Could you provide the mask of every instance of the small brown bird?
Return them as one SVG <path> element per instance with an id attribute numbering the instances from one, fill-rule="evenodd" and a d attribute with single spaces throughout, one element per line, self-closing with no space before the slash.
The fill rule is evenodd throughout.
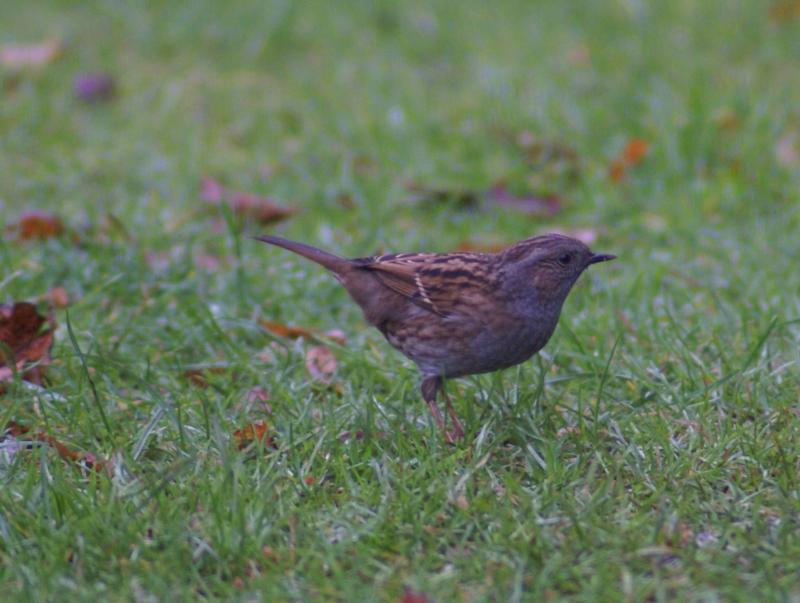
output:
<path id="1" fill-rule="evenodd" d="M 450 441 L 463 438 L 464 432 L 449 399 L 445 394 L 447 410 L 453 424 L 453 432 L 447 432 L 436 400 L 444 379 L 499 370 L 526 361 L 545 345 L 556 327 L 563 303 L 578 277 L 589 265 L 614 259 L 613 255 L 595 254 L 582 242 L 564 235 L 549 234 L 524 240 L 496 253 L 404 253 L 354 259 L 345 259 L 305 244 L 272 236 L 261 236 L 256 239 L 297 253 L 323 266 L 332 272 L 362 309 L 367 322 L 380 330 L 389 343 L 415 362 L 422 375 L 421 390 L 437 425 Z"/>

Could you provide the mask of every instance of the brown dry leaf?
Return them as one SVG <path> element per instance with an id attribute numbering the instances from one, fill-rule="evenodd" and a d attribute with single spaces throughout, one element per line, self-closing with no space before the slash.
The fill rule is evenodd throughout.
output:
<path id="1" fill-rule="evenodd" d="M 73 450 L 63 443 L 54 437 L 40 431 L 36 436 L 38 440 L 46 443 L 55 449 L 63 459 L 79 463 L 89 469 L 99 472 L 105 468 L 107 462 L 97 459 L 95 455 L 91 453 L 80 453 Z"/>
<path id="2" fill-rule="evenodd" d="M 209 377 L 212 375 L 218 375 L 227 373 L 230 370 L 226 367 L 218 366 L 211 366 L 209 367 L 200 367 L 188 369 L 183 372 L 183 376 L 189 380 L 194 386 L 201 388 L 205 388 L 209 386 Z"/>
<path id="3" fill-rule="evenodd" d="M 0 65 L 12 69 L 17 69 L 40 66 L 51 63 L 59 57 L 63 52 L 63 47 L 60 41 L 52 40 L 38 44 L 28 45 L 15 45 L 11 44 L 0 46 Z"/>
<path id="4" fill-rule="evenodd" d="M 272 447 L 274 443 L 272 435 L 269 432 L 269 425 L 264 421 L 261 420 L 234 431 L 233 436 L 239 450 L 244 449 L 256 442 L 263 442 L 265 447 Z"/>
<path id="5" fill-rule="evenodd" d="M 793 1 L 778 2 L 769 7 L 769 13 L 770 17 L 773 21 L 780 22 L 784 22 L 800 18 L 800 0 L 791 0 Z"/>
<path id="6" fill-rule="evenodd" d="M 722 107 L 716 111 L 713 116 L 713 120 L 715 124 L 719 129 L 730 132 L 736 131 L 740 125 L 740 119 L 736 112 L 729 107 Z"/>
<path id="7" fill-rule="evenodd" d="M 341 345 L 346 344 L 346 337 L 342 331 L 338 329 L 334 329 L 321 333 L 315 330 L 307 328 L 287 325 L 263 319 L 259 319 L 259 324 L 265 329 L 275 335 L 291 339 L 306 338 L 328 338 Z"/>
<path id="8" fill-rule="evenodd" d="M 404 587 L 404 591 L 402 596 L 398 599 L 398 603 L 433 603 L 433 600 L 426 594 L 422 592 L 416 591 L 408 587 Z"/>
<path id="9" fill-rule="evenodd" d="M 486 197 L 491 204 L 516 210 L 528 215 L 543 216 L 552 216 L 558 214 L 563 208 L 563 202 L 557 195 L 550 195 L 528 194 L 522 196 L 518 196 L 510 193 L 502 183 L 498 183 L 487 192 Z"/>
<path id="10" fill-rule="evenodd" d="M 330 349 L 325 346 L 316 346 L 309 349 L 306 354 L 305 364 L 308 371 L 312 378 L 326 384 L 330 384 L 337 367 L 337 363 L 335 357 Z"/>
<path id="11" fill-rule="evenodd" d="M 53 436 L 49 435 L 42 431 L 38 431 L 32 434 L 30 427 L 18 423 L 14 421 L 10 421 L 6 426 L 4 433 L 18 439 L 24 436 L 29 440 L 34 440 L 45 443 L 54 448 L 63 459 L 74 462 L 79 463 L 85 467 L 100 472 L 106 467 L 107 462 L 100 460 L 92 453 L 80 453 L 73 450 L 68 446 Z"/>
<path id="12" fill-rule="evenodd" d="M 10 367 L 14 366 L 24 380 L 41 385 L 44 373 L 44 366 L 50 363 L 50 355 L 56 323 L 52 317 L 46 318 L 40 315 L 34 305 L 26 302 L 19 302 L 12 305 L 0 305 L 0 341 L 11 350 L 12 358 L 6 357 L 4 350 L 0 348 L 0 382 L 11 380 L 15 371 Z M 42 331 L 44 323 L 49 323 L 49 329 Z M 26 366 L 35 363 L 36 367 L 26 368 Z"/>
<path id="13" fill-rule="evenodd" d="M 650 145 L 648 141 L 640 138 L 631 138 L 626 144 L 620 155 L 610 163 L 608 172 L 611 180 L 615 182 L 620 182 L 625 178 L 630 168 L 634 167 L 641 163 L 648 153 Z"/>
<path id="14" fill-rule="evenodd" d="M 302 337 L 307 338 L 312 337 L 313 333 L 310 329 L 301 327 L 291 326 L 280 323 L 269 321 L 265 319 L 259 319 L 259 324 L 268 331 L 280 337 L 284 337 L 292 339 L 297 339 Z"/>
<path id="15" fill-rule="evenodd" d="M 7 231 L 16 232 L 18 240 L 24 240 L 37 239 L 41 240 L 61 235 L 64 231 L 64 226 L 62 221 L 57 215 L 37 210 L 32 210 L 22 214 L 16 223 L 9 224 L 6 228 Z"/>
<path id="16" fill-rule="evenodd" d="M 798 135 L 794 132 L 788 132 L 782 136 L 775 146 L 774 152 L 777 163 L 783 167 L 790 168 L 796 167 L 800 161 L 800 150 L 798 150 Z"/>
<path id="17" fill-rule="evenodd" d="M 263 224 L 281 221 L 295 214 L 296 209 L 279 205 L 267 198 L 254 194 L 237 191 L 229 189 L 213 178 L 206 177 L 201 180 L 200 198 L 207 203 L 218 206 L 226 202 L 236 215 L 253 219 Z"/>

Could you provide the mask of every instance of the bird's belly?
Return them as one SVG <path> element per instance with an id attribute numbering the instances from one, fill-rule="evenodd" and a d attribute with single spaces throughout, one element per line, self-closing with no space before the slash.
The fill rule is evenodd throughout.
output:
<path id="1" fill-rule="evenodd" d="M 554 330 L 539 324 L 528 325 L 517 323 L 507 328 L 508 321 L 503 325 L 489 323 L 482 321 L 440 319 L 434 322 L 429 314 L 413 328 L 395 332 L 392 328 L 384 332 L 388 341 L 416 363 L 423 374 L 453 377 L 489 372 L 509 367 L 525 361 L 542 348 Z M 406 327 L 412 326 L 406 322 Z"/>

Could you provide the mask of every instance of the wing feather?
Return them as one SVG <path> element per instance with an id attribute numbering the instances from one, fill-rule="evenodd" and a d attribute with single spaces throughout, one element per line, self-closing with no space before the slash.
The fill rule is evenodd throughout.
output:
<path id="1" fill-rule="evenodd" d="M 374 258 L 362 264 L 363 268 L 373 271 L 384 285 L 418 305 L 434 313 L 444 317 L 458 313 L 466 306 L 474 305 L 478 298 L 488 295 L 488 285 L 486 277 L 486 254 L 399 254 Z"/>

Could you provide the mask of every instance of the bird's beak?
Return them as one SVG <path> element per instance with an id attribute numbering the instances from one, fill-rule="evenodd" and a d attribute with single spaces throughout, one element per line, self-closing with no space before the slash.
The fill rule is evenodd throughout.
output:
<path id="1" fill-rule="evenodd" d="M 607 254 L 593 254 L 589 260 L 589 264 L 593 264 L 603 262 L 609 261 L 614 259 L 618 256 Z"/>

